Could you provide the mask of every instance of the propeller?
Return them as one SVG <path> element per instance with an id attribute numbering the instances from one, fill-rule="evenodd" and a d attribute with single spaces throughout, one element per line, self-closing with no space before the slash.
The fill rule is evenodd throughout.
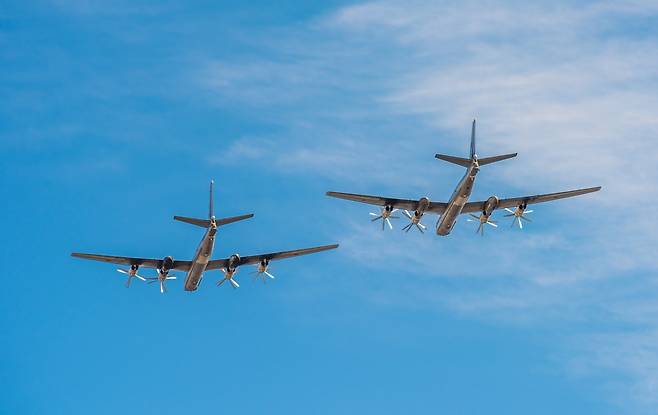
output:
<path id="1" fill-rule="evenodd" d="M 474 222 L 479 222 L 479 225 L 476 231 L 476 233 L 480 233 L 483 237 L 484 235 L 484 225 L 487 224 L 491 226 L 496 228 L 498 227 L 497 222 L 489 219 L 489 216 L 482 215 L 480 216 L 479 217 L 473 214 L 468 214 L 474 219 L 467 219 L 467 221 Z"/>
<path id="2" fill-rule="evenodd" d="M 254 275 L 254 281 L 259 280 L 257 279 L 261 278 L 263 283 L 265 284 L 269 276 L 270 279 L 275 279 L 275 276 L 270 273 L 268 269 L 269 269 L 269 265 L 268 262 L 262 262 L 257 265 L 257 269 L 251 273 Z"/>
<path id="3" fill-rule="evenodd" d="M 505 210 L 510 213 L 503 216 L 508 217 L 514 217 L 511 227 L 513 227 L 516 222 L 518 222 L 519 228 L 523 229 L 522 221 L 524 220 L 528 222 L 533 222 L 524 215 L 533 212 L 533 210 L 525 210 L 522 205 L 516 208 L 518 209 L 512 210 L 506 207 Z"/>
<path id="4" fill-rule="evenodd" d="M 421 221 L 422 215 L 420 217 L 415 215 L 416 214 L 412 215 L 409 211 L 403 209 L 403 213 L 411 222 L 401 229 L 408 233 L 410 229 L 414 226 L 422 233 L 426 230 L 426 226 L 419 222 Z"/>
<path id="5" fill-rule="evenodd" d="M 230 283 L 233 287 L 235 289 L 239 288 L 239 284 L 233 279 L 235 272 L 236 274 L 236 269 L 228 269 L 222 268 L 221 270 L 224 274 L 224 278 L 220 280 L 217 282 L 217 286 L 221 286 L 225 281 L 229 281 Z"/>
<path id="6" fill-rule="evenodd" d="M 135 277 L 143 281 L 147 280 L 143 277 L 137 274 L 137 268 L 130 267 L 132 268 L 128 270 L 121 269 L 117 269 L 117 272 L 128 275 L 128 278 L 125 284 L 126 288 L 129 288 L 133 277 Z"/>
<path id="7" fill-rule="evenodd" d="M 148 280 L 148 284 L 153 284 L 151 283 L 159 282 L 160 288 L 160 292 L 163 294 L 167 292 L 166 283 L 167 280 L 173 280 L 177 279 L 176 276 L 171 276 L 167 274 L 169 273 L 163 273 L 160 271 L 158 271 L 158 276 L 156 277 L 148 277 L 144 279 Z"/>
<path id="8" fill-rule="evenodd" d="M 374 222 L 378 220 L 382 220 L 382 231 L 385 230 L 385 224 L 387 224 L 392 231 L 393 227 L 390 219 L 399 219 L 399 216 L 390 216 L 394 213 L 398 211 L 398 209 L 393 209 L 390 205 L 382 208 L 380 214 L 370 212 L 369 214 L 374 217 L 370 222 Z"/>

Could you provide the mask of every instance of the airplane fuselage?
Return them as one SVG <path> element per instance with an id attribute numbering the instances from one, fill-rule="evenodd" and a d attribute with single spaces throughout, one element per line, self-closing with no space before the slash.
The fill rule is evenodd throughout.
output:
<path id="1" fill-rule="evenodd" d="M 449 235 L 464 207 L 471 195 L 476 176 L 479 171 L 479 166 L 475 160 L 468 168 L 466 173 L 454 191 L 448 203 L 448 205 L 445 211 L 441 216 L 437 225 L 436 234 L 442 236 Z"/>
<path id="2" fill-rule="evenodd" d="M 212 254 L 214 248 L 215 238 L 217 231 L 217 226 L 210 226 L 207 230 L 199 245 L 192 261 L 192 265 L 186 276 L 184 287 L 186 291 L 193 291 L 197 290 Z"/>

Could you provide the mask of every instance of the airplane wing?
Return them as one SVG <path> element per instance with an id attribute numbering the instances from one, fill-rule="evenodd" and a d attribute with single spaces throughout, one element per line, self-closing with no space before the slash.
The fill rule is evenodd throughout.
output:
<path id="1" fill-rule="evenodd" d="M 513 198 L 504 199 L 500 199 L 499 203 L 496 209 L 500 209 L 517 207 L 522 204 L 526 204 L 528 205 L 578 196 L 598 191 L 602 188 L 599 186 L 597 187 L 587 188 L 562 192 Z M 480 201 L 478 202 L 470 202 L 465 205 L 461 213 L 474 213 L 481 212 L 484 208 L 486 201 Z"/>
<path id="2" fill-rule="evenodd" d="M 162 267 L 163 259 L 152 259 L 129 257 L 115 256 L 80 253 L 72 253 L 71 256 L 79 258 L 129 266 L 132 265 L 136 265 L 141 267 L 158 269 Z M 174 260 L 173 270 L 184 271 L 189 271 L 193 261 L 186 261 Z"/>
<path id="3" fill-rule="evenodd" d="M 238 265 L 256 264 L 264 260 L 279 260 L 299 256 L 320 252 L 337 248 L 339 244 L 335 244 L 331 245 L 321 246 L 310 248 L 287 251 L 265 254 L 241 257 Z M 210 260 L 205 270 L 214 270 L 228 267 L 227 266 L 230 258 L 225 258 L 227 259 L 214 260 Z"/>
<path id="4" fill-rule="evenodd" d="M 376 196 L 372 196 L 356 194 L 335 192 L 327 192 L 326 195 L 332 197 L 378 206 L 392 206 L 393 208 L 411 210 L 416 210 L 419 203 L 418 200 L 399 199 Z M 447 203 L 439 202 L 431 202 L 425 212 L 430 212 L 438 214 L 442 214 L 447 207 Z"/>

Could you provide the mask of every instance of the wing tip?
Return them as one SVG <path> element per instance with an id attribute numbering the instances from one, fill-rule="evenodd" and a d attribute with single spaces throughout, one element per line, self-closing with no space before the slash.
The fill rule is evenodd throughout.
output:
<path id="1" fill-rule="evenodd" d="M 592 193 L 600 191 L 602 188 L 602 186 L 594 186 L 596 187 L 592 187 L 580 189 L 580 191 L 581 191 L 586 194 L 587 193 Z"/>
<path id="2" fill-rule="evenodd" d="M 328 244 L 330 245 L 315 246 L 317 247 L 308 248 L 309 251 L 313 251 L 318 252 L 330 250 L 339 248 L 339 244 Z"/>

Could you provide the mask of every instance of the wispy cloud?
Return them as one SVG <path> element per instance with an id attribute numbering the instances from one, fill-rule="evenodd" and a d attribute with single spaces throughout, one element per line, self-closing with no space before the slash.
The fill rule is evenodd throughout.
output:
<path id="1" fill-rule="evenodd" d="M 543 226 L 540 234 L 506 233 L 476 241 L 458 232 L 447 239 L 381 233 L 360 222 L 348 222 L 337 234 L 350 261 L 365 269 L 406 275 L 413 283 L 395 282 L 361 290 L 370 300 L 403 306 L 447 309 L 476 317 L 523 324 L 556 321 L 573 324 L 584 321 L 606 329 L 583 328 L 561 338 L 565 355 L 576 351 L 579 365 L 594 371 L 614 369 L 627 377 L 613 386 L 617 397 L 631 391 L 638 402 L 656 403 L 658 352 L 651 346 L 658 328 L 654 318 L 653 298 L 658 294 L 655 279 L 658 263 L 652 250 L 658 245 L 658 229 L 652 215 L 658 200 L 655 169 L 658 126 L 658 60 L 657 3 L 645 1 L 574 3 L 480 2 L 437 3 L 383 1 L 348 6 L 292 30 L 262 35 L 260 49 L 283 51 L 277 59 L 249 58 L 236 62 L 207 60 L 202 83 L 216 103 L 225 105 L 235 99 L 255 109 L 270 105 L 281 109 L 268 121 L 282 128 L 276 137 L 238 139 L 227 150 L 234 162 L 269 157 L 280 170 L 334 178 L 350 192 L 376 188 L 378 193 L 426 192 L 433 181 L 445 189 L 450 176 L 430 158 L 434 151 L 464 153 L 469 119 L 479 118 L 480 154 L 519 150 L 519 159 L 483 173 L 480 186 L 506 184 L 501 190 L 515 194 L 603 184 L 603 193 L 541 209 L 542 220 L 560 225 L 553 229 Z M 284 142 L 288 151 L 275 151 Z M 463 258 L 473 259 L 465 268 Z"/>

